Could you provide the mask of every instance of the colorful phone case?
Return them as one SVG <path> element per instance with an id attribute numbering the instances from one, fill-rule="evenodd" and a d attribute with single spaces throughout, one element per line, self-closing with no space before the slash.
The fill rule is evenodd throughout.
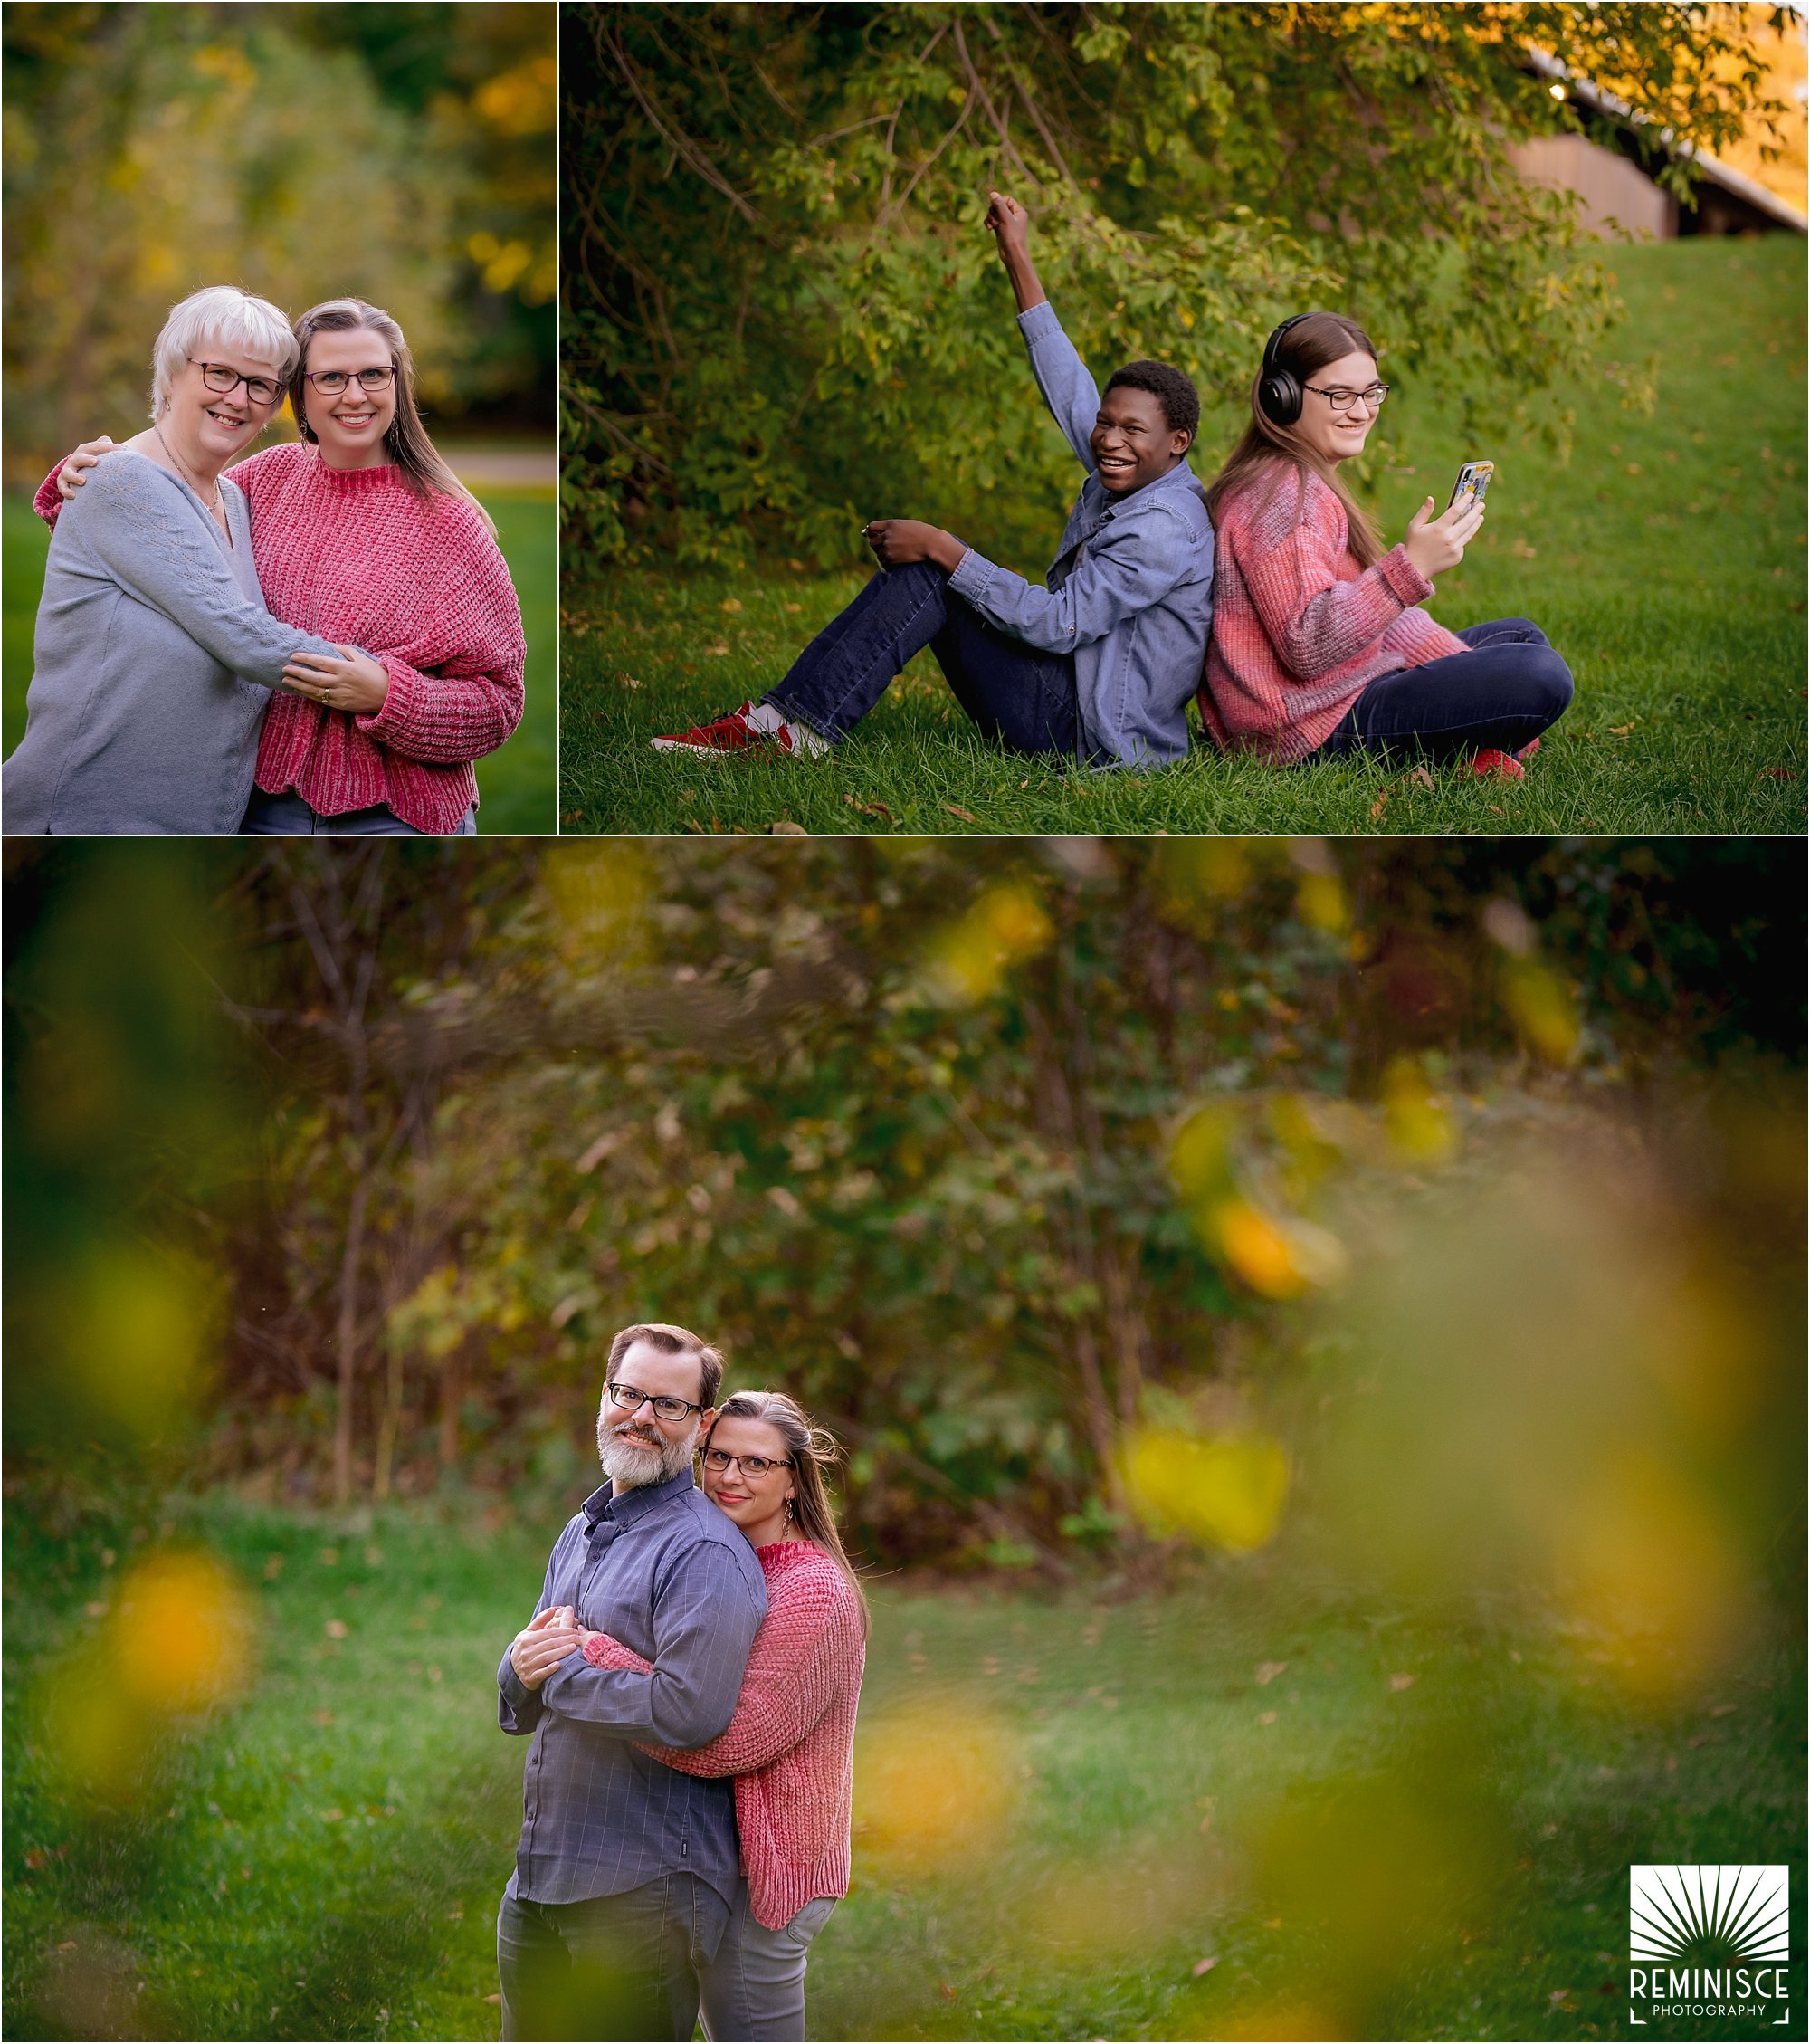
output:
<path id="1" fill-rule="evenodd" d="M 1448 505 L 1448 510 L 1458 503 L 1461 496 L 1468 495 L 1480 502 L 1483 500 L 1495 470 L 1494 462 L 1467 463 L 1462 466 Z"/>

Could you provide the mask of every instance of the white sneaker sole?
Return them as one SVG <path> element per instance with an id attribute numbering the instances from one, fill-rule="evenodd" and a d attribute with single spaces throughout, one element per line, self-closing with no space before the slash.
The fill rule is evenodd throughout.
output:
<path id="1" fill-rule="evenodd" d="M 710 746 L 691 744 L 676 738 L 657 738 L 650 741 L 651 749 L 662 751 L 681 751 L 713 760 L 729 760 L 768 750 L 777 750 L 786 756 L 784 748 L 776 745 L 768 747 L 751 746 L 728 750 Z"/>

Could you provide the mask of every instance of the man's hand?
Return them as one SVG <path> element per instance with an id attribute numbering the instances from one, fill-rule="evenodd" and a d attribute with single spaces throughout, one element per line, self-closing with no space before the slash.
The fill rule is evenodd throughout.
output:
<path id="1" fill-rule="evenodd" d="M 101 454 L 116 445 L 110 436 L 103 435 L 95 440 L 81 444 L 62 465 L 58 474 L 58 490 L 61 496 L 67 501 L 85 481 L 83 471 L 97 464 Z"/>
<path id="2" fill-rule="evenodd" d="M 1435 501 L 1429 495 L 1411 520 L 1404 545 L 1412 563 L 1427 581 L 1462 561 L 1466 546 L 1481 528 L 1484 514 L 1482 504 L 1468 494 L 1435 520 L 1431 517 Z"/>
<path id="3" fill-rule="evenodd" d="M 996 234 L 999 253 L 1014 288 L 1018 310 L 1021 313 L 1045 301 L 1045 295 L 1028 252 L 1029 217 L 1024 207 L 1016 200 L 996 190 L 989 190 L 989 205 L 984 224 Z"/>
<path id="4" fill-rule="evenodd" d="M 890 568 L 929 559 L 951 573 L 958 566 L 967 549 L 952 534 L 921 521 L 900 519 L 882 519 L 871 521 L 862 531 L 882 568 Z"/>
<path id="5" fill-rule="evenodd" d="M 580 1636 L 572 1607 L 555 1607 L 539 1614 L 515 1638 L 510 1649 L 510 1663 L 524 1687 L 537 1692 L 560 1662 L 580 1647 Z"/>

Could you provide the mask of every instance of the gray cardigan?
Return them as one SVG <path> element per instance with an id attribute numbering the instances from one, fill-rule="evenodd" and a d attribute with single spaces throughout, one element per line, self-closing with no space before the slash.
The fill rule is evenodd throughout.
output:
<path id="1" fill-rule="evenodd" d="M 177 476 L 131 449 L 108 453 L 62 511 L 52 535 L 37 622 L 26 732 L 2 771 L 6 833 L 235 833 L 251 794 L 261 721 L 284 664 L 296 651 L 337 652 L 331 643 L 280 623 L 266 611 L 252 565 L 249 513 L 243 492 L 226 478 L 220 482 L 233 544 L 230 546 L 198 496 Z"/>

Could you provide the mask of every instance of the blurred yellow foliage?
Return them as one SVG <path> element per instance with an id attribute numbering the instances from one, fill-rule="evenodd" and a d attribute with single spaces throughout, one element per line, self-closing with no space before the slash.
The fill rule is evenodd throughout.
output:
<path id="1" fill-rule="evenodd" d="M 1300 1218 L 1272 1214 L 1240 1198 L 1215 1204 L 1207 1214 L 1205 1231 L 1208 1244 L 1242 1281 L 1266 1298 L 1288 1299 L 1336 1282 L 1346 1274 L 1349 1263 L 1342 1244 L 1329 1231 Z"/>
<path id="2" fill-rule="evenodd" d="M 1590 1636 L 1609 1640 L 1617 1650 L 1606 1664 L 1624 1686 L 1654 1698 L 1690 1687 L 1714 1667 L 1743 1624 L 1747 1594 L 1730 1530 L 1698 1484 L 1651 1443 L 1611 1452 L 1558 1528 L 1560 1581 Z"/>
<path id="3" fill-rule="evenodd" d="M 216 1281 L 188 1259 L 156 1253 L 135 1243 L 110 1241 L 98 1247 L 62 1289 L 61 1342 L 68 1387 L 90 1413 L 139 1437 L 155 1437 L 177 1418 L 206 1374 L 219 1317 Z"/>
<path id="4" fill-rule="evenodd" d="M 1457 1132 L 1451 1112 L 1433 1088 L 1418 1061 L 1404 1057 L 1393 1060 L 1385 1076 L 1382 1092 L 1385 1125 L 1392 1151 L 1401 1162 L 1434 1164 L 1447 1162 L 1457 1150 Z"/>
<path id="5" fill-rule="evenodd" d="M 644 941 L 646 909 L 655 888 L 655 877 L 647 853 L 632 843 L 607 841 L 562 849 L 560 858 L 544 862 L 541 872 L 559 924 L 562 950 L 569 960 L 595 952 L 601 966 L 626 962 L 640 955 Z"/>
<path id="6" fill-rule="evenodd" d="M 923 977 L 934 998 L 951 1004 L 975 1004 L 991 998 L 1001 987 L 1009 969 L 1045 949 L 1054 931 L 1035 892 L 1022 884 L 1003 884 L 986 889 L 954 924 L 943 931 L 930 945 Z"/>
<path id="7" fill-rule="evenodd" d="M 557 70 L 556 60 L 551 56 L 531 59 L 482 83 L 472 95 L 472 105 L 481 118 L 500 134 L 519 138 L 552 132 L 556 124 Z"/>
<path id="8" fill-rule="evenodd" d="M 1162 1428 L 1145 1428 L 1132 1435 L 1122 1453 L 1121 1474 L 1128 1501 L 1149 1529 L 1157 1533 L 1181 1533 L 1198 1542 L 1239 1553 L 1265 1545 L 1277 1530 L 1288 1489 L 1288 1464 L 1283 1449 L 1275 1439 L 1257 1432 L 1205 1437 Z"/>
<path id="9" fill-rule="evenodd" d="M 1231 1145 L 1238 1128 L 1238 1115 L 1230 1105 L 1212 1103 L 1195 1109 L 1179 1126 L 1171 1141 L 1167 1162 L 1172 1179 L 1184 1199 L 1196 1207 L 1229 1188 L 1231 1181 Z"/>
<path id="10" fill-rule="evenodd" d="M 1545 1063 L 1562 1066 L 1574 1061 L 1579 1046 L 1580 1028 L 1574 995 L 1556 972 L 1534 958 L 1510 958 L 1504 964 L 1501 983 L 1503 1002 L 1526 1048 Z"/>
<path id="11" fill-rule="evenodd" d="M 1351 919 L 1345 887 L 1336 872 L 1310 872 L 1303 874 L 1297 886 L 1297 909 L 1302 922 L 1313 928 L 1335 934 L 1344 932 Z"/>
<path id="12" fill-rule="evenodd" d="M 1018 1795 L 1016 1745 L 1005 1728 L 980 1709 L 948 1706 L 917 1706 L 863 1724 L 856 1756 L 855 1804 L 862 1848 L 900 1872 L 925 1873 L 957 1865 L 969 1855 L 991 1856 L 1002 1848 L 1002 1831 Z"/>

